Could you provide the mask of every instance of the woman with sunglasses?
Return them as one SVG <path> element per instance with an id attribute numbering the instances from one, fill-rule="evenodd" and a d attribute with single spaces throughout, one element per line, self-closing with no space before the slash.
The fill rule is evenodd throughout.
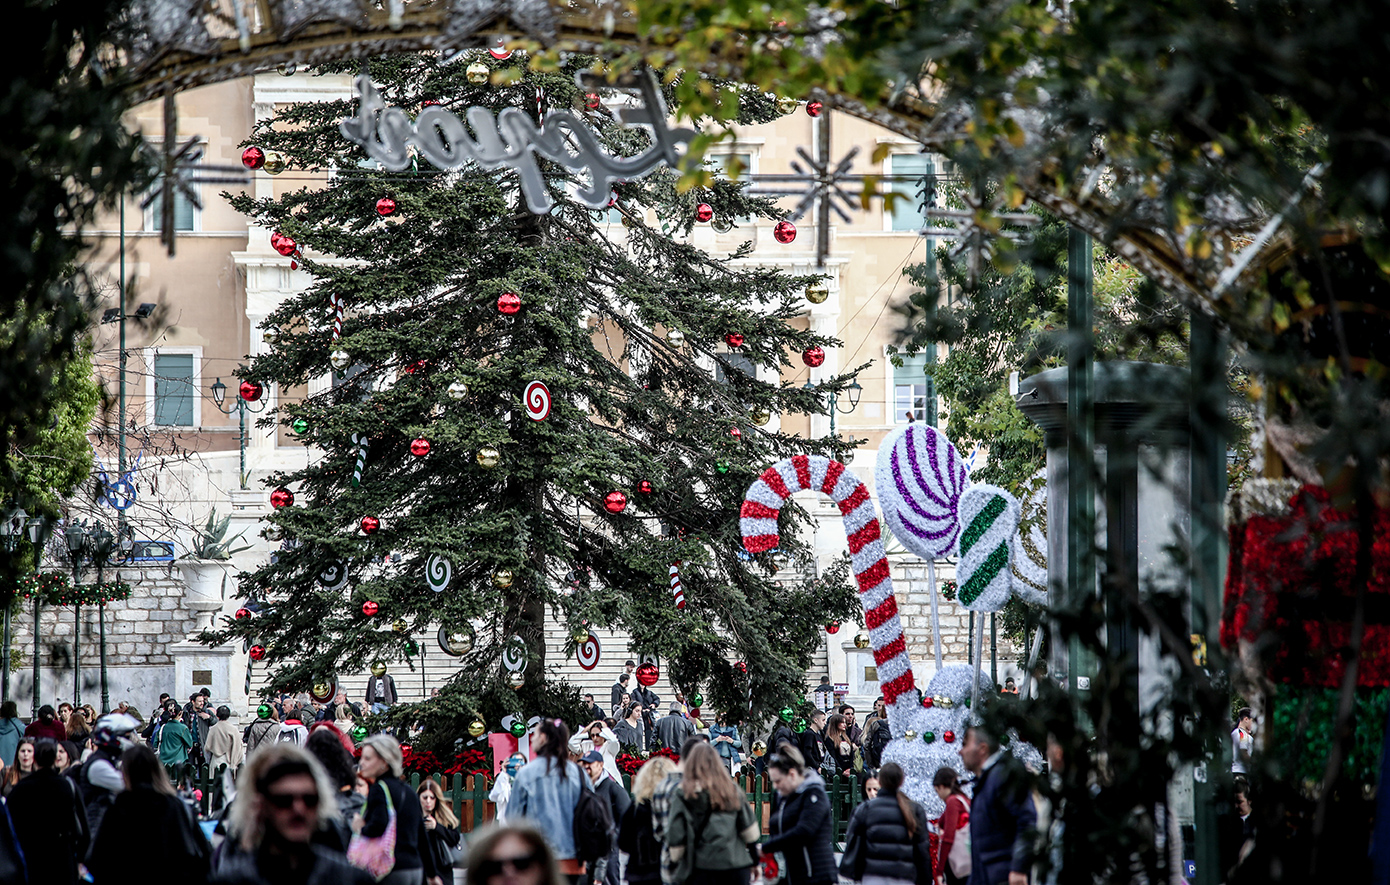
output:
<path id="1" fill-rule="evenodd" d="M 839 880 L 833 850 L 833 837 L 829 803 L 823 780 L 817 772 L 807 769 L 799 751 L 785 744 L 768 760 L 768 772 L 775 790 L 769 816 L 770 837 L 762 843 L 763 854 L 781 851 L 786 859 L 785 875 L 790 885 L 828 885 Z"/>
<path id="2" fill-rule="evenodd" d="M 211 847 L 196 824 L 189 807 L 178 799 L 162 765 L 153 750 L 138 744 L 126 750 L 120 757 L 120 768 L 126 789 L 118 794 L 102 820 L 87 865 L 97 883 L 118 882 L 129 874 L 128 860 L 132 851 L 143 857 L 159 857 L 162 874 L 179 883 L 204 882 L 208 875 Z"/>
<path id="3" fill-rule="evenodd" d="M 289 881 L 305 885 L 374 885 L 373 877 L 349 864 L 341 854 L 311 843 L 315 833 L 327 826 L 338 813 L 333 787 L 321 765 L 305 750 L 287 743 L 271 743 L 260 748 L 243 766 L 237 781 L 237 796 L 231 807 L 228 842 L 220 848 L 221 861 L 210 881 L 232 885 L 270 885 Z"/>
<path id="4" fill-rule="evenodd" d="M 527 823 L 494 827 L 480 832 L 472 839 L 468 855 L 466 881 L 472 885 L 566 885 L 549 844 L 540 831 Z"/>
<path id="5" fill-rule="evenodd" d="M 423 812 L 418 798 L 412 789 L 403 782 L 403 757 L 399 742 L 389 735 L 378 733 L 362 741 L 358 772 L 371 783 L 359 823 L 352 825 L 363 837 L 375 839 L 385 835 L 389 826 L 394 822 L 394 863 L 389 874 L 377 880 L 384 885 L 419 885 L 423 882 L 443 885 L 429 851 Z"/>

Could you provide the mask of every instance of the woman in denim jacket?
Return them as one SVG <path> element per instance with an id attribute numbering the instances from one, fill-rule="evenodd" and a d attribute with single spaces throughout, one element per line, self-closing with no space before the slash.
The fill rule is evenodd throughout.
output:
<path id="1" fill-rule="evenodd" d="M 710 742 L 719 755 L 726 768 L 732 773 L 737 773 L 742 745 L 737 725 L 737 714 L 727 710 L 721 718 L 709 728 Z"/>
<path id="2" fill-rule="evenodd" d="M 560 719 L 543 719 L 530 742 L 537 757 L 521 768 L 514 778 L 506 811 L 507 821 L 526 818 L 539 829 L 553 850 L 564 874 L 575 877 L 583 873 L 583 863 L 577 859 L 573 831 L 574 814 L 581 790 L 591 789 L 589 780 L 568 757 L 569 729 Z"/>

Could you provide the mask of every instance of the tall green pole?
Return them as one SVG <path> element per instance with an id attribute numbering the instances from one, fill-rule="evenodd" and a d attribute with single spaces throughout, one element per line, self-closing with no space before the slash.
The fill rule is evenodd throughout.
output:
<path id="1" fill-rule="evenodd" d="M 1095 564 L 1093 555 L 1095 515 L 1093 467 L 1095 437 L 1092 242 L 1090 235 L 1072 226 L 1068 235 L 1068 309 L 1067 490 L 1067 606 L 1075 609 L 1095 593 Z M 1078 637 L 1072 637 L 1067 651 L 1067 687 L 1074 695 L 1078 689 L 1080 643 Z"/>

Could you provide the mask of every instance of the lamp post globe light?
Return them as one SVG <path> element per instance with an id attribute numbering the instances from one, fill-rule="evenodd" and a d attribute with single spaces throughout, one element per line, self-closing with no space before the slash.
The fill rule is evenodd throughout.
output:
<path id="1" fill-rule="evenodd" d="M 247 490 L 246 455 L 246 414 L 247 410 L 257 413 L 263 412 L 268 401 L 258 396 L 259 408 L 254 408 L 244 395 L 238 395 L 230 406 L 224 406 L 228 386 L 218 377 L 209 388 L 216 408 L 224 414 L 231 415 L 234 411 L 238 414 L 239 424 L 239 489 Z"/>
<path id="2" fill-rule="evenodd" d="M 842 390 L 826 391 L 827 401 L 827 410 L 830 421 L 830 436 L 836 436 L 836 413 L 850 414 L 856 410 L 862 394 L 863 387 L 857 381 L 853 381 Z M 808 380 L 802 388 L 815 393 L 820 393 L 819 387 L 813 382 Z M 840 403 L 840 393 L 847 394 L 848 408 L 843 408 Z"/>

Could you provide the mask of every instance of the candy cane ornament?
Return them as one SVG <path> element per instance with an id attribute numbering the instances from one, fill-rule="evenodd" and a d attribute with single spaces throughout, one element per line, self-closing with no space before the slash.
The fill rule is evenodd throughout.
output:
<path id="1" fill-rule="evenodd" d="M 336 293 L 330 294 L 330 303 L 333 313 L 333 318 L 332 341 L 336 342 L 341 338 L 345 309 L 345 302 L 342 296 Z"/>
<path id="2" fill-rule="evenodd" d="M 351 439 L 357 450 L 354 470 L 351 482 L 353 488 L 359 487 L 364 469 L 368 450 L 368 437 L 364 434 L 353 433 Z"/>
<path id="3" fill-rule="evenodd" d="M 686 603 L 679 572 L 680 561 L 676 561 L 671 564 L 669 569 L 670 587 L 675 607 L 677 610 L 681 610 L 685 607 Z"/>

